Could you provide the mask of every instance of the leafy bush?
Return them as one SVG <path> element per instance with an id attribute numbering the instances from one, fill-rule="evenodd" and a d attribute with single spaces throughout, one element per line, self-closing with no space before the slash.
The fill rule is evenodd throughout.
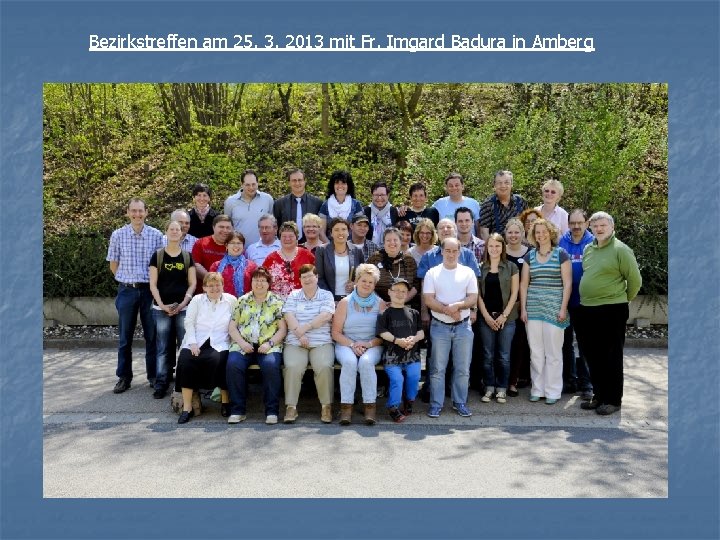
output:
<path id="1" fill-rule="evenodd" d="M 116 292 L 116 284 L 105 259 L 108 247 L 109 234 L 101 231 L 82 231 L 74 229 L 64 234 L 46 235 L 44 239 L 43 258 L 44 298 L 61 297 L 105 297 L 114 296 Z"/>

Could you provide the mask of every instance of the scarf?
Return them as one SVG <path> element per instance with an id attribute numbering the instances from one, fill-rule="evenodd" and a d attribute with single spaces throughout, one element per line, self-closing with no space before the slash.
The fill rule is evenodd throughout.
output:
<path id="1" fill-rule="evenodd" d="M 199 210 L 197 207 L 194 207 L 196 214 L 198 217 L 201 223 L 204 223 L 205 218 L 209 212 L 210 210 L 210 205 L 208 205 L 204 211 Z"/>
<path id="2" fill-rule="evenodd" d="M 328 218 L 340 217 L 344 219 L 348 219 L 349 218 L 352 206 L 352 197 L 348 196 L 347 195 L 343 203 L 339 203 L 336 198 L 334 194 L 327 199 L 328 207 Z"/>
<path id="3" fill-rule="evenodd" d="M 229 265 L 233 268 L 233 283 L 235 290 L 235 296 L 238 297 L 244 294 L 244 273 L 247 266 L 248 260 L 243 254 L 233 257 L 226 253 L 226 254 L 220 262 L 217 271 L 222 274 L 223 270 Z"/>
<path id="4" fill-rule="evenodd" d="M 384 244 L 382 240 L 385 229 L 391 224 L 389 212 L 392 205 L 388 202 L 383 209 L 379 209 L 373 204 L 370 205 L 371 212 L 371 216 L 370 220 L 373 227 L 373 236 L 372 240 L 375 244 L 380 245 Z"/>
<path id="5" fill-rule="evenodd" d="M 379 298 L 377 294 L 373 291 L 368 297 L 364 298 L 358 296 L 355 287 L 349 296 L 349 302 L 352 303 L 354 302 L 359 308 L 364 309 L 368 309 L 373 307 L 379 302 Z"/>

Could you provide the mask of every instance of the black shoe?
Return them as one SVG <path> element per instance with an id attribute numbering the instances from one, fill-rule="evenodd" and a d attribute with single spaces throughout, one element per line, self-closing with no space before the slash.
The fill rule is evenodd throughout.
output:
<path id="1" fill-rule="evenodd" d="M 221 406 L 221 416 L 225 418 L 229 417 L 231 413 L 231 404 L 229 403 L 222 403 Z"/>
<path id="2" fill-rule="evenodd" d="M 517 390 L 508 389 L 507 392 L 507 396 L 512 397 L 518 397 L 519 393 Z"/>
<path id="3" fill-rule="evenodd" d="M 406 417 L 397 407 L 393 407 L 388 409 L 388 411 L 389 415 L 394 422 L 399 423 L 403 422 L 406 418 Z"/>
<path id="4" fill-rule="evenodd" d="M 405 400 L 401 411 L 403 415 L 408 416 L 412 414 L 413 412 L 414 400 Z"/>
<path id="5" fill-rule="evenodd" d="M 194 418 L 194 413 L 191 409 L 190 411 L 183 411 L 180 416 L 178 420 L 178 424 L 184 424 L 188 422 L 193 416 Z"/>
<path id="6" fill-rule="evenodd" d="M 166 390 L 164 389 L 155 389 L 153 396 L 154 399 L 162 399 L 164 398 L 166 394 Z"/>
<path id="7" fill-rule="evenodd" d="M 124 378 L 120 378 L 118 382 L 116 384 L 113 390 L 113 393 L 118 394 L 122 393 L 129 389 L 131 386 L 130 380 Z"/>
<path id="8" fill-rule="evenodd" d="M 610 404 L 606 404 L 599 406 L 596 410 L 597 415 L 610 415 L 614 413 L 619 410 L 620 410 L 621 406 L 617 406 Z"/>
<path id="9" fill-rule="evenodd" d="M 601 405 L 599 401 L 595 399 L 593 399 L 590 401 L 582 402 L 580 407 L 584 410 L 593 410 L 598 409 Z"/>

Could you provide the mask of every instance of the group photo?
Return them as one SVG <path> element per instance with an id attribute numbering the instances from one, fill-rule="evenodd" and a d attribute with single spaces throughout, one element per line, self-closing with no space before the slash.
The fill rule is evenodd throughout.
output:
<path id="1" fill-rule="evenodd" d="M 56 83 L 44 87 L 44 298 L 61 299 L 91 298 L 103 303 L 117 323 L 87 322 L 83 327 L 107 325 L 115 344 L 115 361 L 106 363 L 95 400 L 116 400 L 114 408 L 142 392 L 147 408 L 168 415 L 184 430 L 204 419 L 236 430 L 249 425 L 336 425 L 346 429 L 389 426 L 441 425 L 458 417 L 465 429 L 483 429 L 485 415 L 515 417 L 516 409 L 543 419 L 572 409 L 579 419 L 625 418 L 626 367 L 625 346 L 630 326 L 644 325 L 637 306 L 667 311 L 668 188 L 667 84 L 422 84 L 277 83 L 97 84 Z"/>

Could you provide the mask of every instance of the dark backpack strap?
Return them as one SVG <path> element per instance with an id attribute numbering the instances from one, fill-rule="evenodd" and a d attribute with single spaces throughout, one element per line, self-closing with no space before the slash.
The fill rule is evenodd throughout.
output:
<path id="1" fill-rule="evenodd" d="M 159 274 L 163 265 L 164 255 L 165 250 L 163 249 L 165 248 L 161 248 L 156 251 L 157 265 L 158 272 Z"/>

